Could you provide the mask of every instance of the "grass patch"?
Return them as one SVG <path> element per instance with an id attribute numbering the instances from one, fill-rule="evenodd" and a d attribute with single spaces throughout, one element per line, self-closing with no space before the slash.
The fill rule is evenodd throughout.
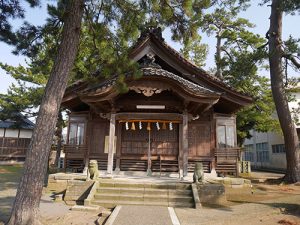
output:
<path id="1" fill-rule="evenodd" d="M 22 174 L 23 168 L 23 166 L 21 165 L 4 165 L 0 166 L 0 182 L 1 186 L 7 182 L 18 182 Z"/>

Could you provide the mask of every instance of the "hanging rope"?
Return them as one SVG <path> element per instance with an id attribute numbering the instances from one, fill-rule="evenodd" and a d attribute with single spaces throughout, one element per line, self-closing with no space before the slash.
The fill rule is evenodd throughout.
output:
<path id="1" fill-rule="evenodd" d="M 137 122 L 137 123 L 141 122 L 150 123 L 148 122 L 153 123 L 157 123 L 155 122 L 164 123 L 181 123 L 181 121 L 179 120 L 153 120 L 155 119 L 151 120 L 153 119 L 149 120 L 142 120 L 131 119 L 127 120 L 119 120 L 119 123 L 133 122 Z"/>

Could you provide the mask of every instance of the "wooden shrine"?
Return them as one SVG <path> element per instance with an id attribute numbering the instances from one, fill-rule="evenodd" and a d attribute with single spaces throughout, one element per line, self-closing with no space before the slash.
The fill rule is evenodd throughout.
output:
<path id="1" fill-rule="evenodd" d="M 141 34 L 141 36 L 130 52 L 130 58 L 139 63 L 142 74 L 141 78 L 135 79 L 132 73 L 128 72 L 125 80 L 129 91 L 123 94 L 119 93 L 117 86 L 117 75 L 107 80 L 99 79 L 99 83 L 89 84 L 79 80 L 66 89 L 62 105 L 71 111 L 69 116 L 68 137 L 64 147 L 66 168 L 81 172 L 87 166 L 88 160 L 97 159 L 101 170 L 106 170 L 108 174 L 112 174 L 114 170 L 118 171 L 179 172 L 184 177 L 188 172 L 192 172 L 195 162 L 202 162 L 206 171 L 229 172 L 235 173 L 239 152 L 236 141 L 236 131 L 235 112 L 252 102 L 251 98 L 230 88 L 221 81 L 182 57 L 177 51 L 165 43 L 159 28 L 151 28 Z"/>

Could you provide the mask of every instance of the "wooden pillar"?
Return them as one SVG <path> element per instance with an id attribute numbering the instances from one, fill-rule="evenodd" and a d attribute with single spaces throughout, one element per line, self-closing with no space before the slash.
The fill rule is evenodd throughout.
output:
<path id="1" fill-rule="evenodd" d="M 108 174 L 112 175 L 113 171 L 113 166 L 114 148 L 115 130 L 116 115 L 115 113 L 111 113 L 110 120 L 109 138 L 108 149 L 108 157 L 107 170 L 107 174 Z"/>
<path id="2" fill-rule="evenodd" d="M 121 140 L 122 136 L 121 138 L 122 132 L 122 125 L 120 122 L 117 126 L 117 139 L 116 154 L 116 165 L 115 172 L 119 172 L 120 170 L 120 164 L 121 148 Z"/>
<path id="3" fill-rule="evenodd" d="M 188 170 L 188 114 L 186 110 L 183 114 L 182 127 L 182 145 L 183 163 L 183 176 L 187 176 Z"/>
<path id="4" fill-rule="evenodd" d="M 85 166 L 83 172 L 85 174 L 89 173 L 88 172 L 88 168 L 90 157 L 90 150 L 91 142 L 90 144 L 91 140 L 90 137 L 92 136 L 91 133 L 92 124 L 91 124 L 90 120 L 90 116 L 89 114 L 89 118 L 88 120 L 85 124 L 85 129 L 84 133 L 85 135 L 84 142 L 87 147 L 86 152 L 84 154 L 84 162 Z"/>
<path id="5" fill-rule="evenodd" d="M 148 157 L 147 170 L 147 176 L 151 176 L 152 173 L 151 168 L 152 163 L 151 160 L 151 130 L 149 130 L 148 133 L 148 155 L 147 159 Z"/>
<path id="6" fill-rule="evenodd" d="M 183 137 L 182 139 L 183 133 L 183 126 L 180 122 L 179 127 L 179 153 L 178 158 L 179 174 L 179 178 L 182 179 L 183 177 L 183 150 L 182 146 L 183 147 L 182 143 Z"/>

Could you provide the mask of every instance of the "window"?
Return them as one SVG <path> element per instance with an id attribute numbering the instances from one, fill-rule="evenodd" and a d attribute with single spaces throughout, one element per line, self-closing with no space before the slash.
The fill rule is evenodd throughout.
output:
<path id="1" fill-rule="evenodd" d="M 254 149 L 254 148 L 253 144 L 247 144 L 249 145 L 244 145 L 245 151 L 253 151 Z"/>
<path id="2" fill-rule="evenodd" d="M 257 143 L 256 145 L 257 157 L 257 161 L 260 162 L 269 162 L 269 156 L 268 143 L 266 142 L 262 142 L 264 143 Z"/>
<path id="3" fill-rule="evenodd" d="M 272 153 L 285 153 L 285 145 L 283 144 L 279 144 L 275 145 L 272 145 Z"/>
<path id="4" fill-rule="evenodd" d="M 80 145 L 84 143 L 84 134 L 85 124 L 83 123 L 77 123 L 71 122 L 69 128 L 69 144 L 74 145 Z"/>
<path id="5" fill-rule="evenodd" d="M 223 117 L 221 118 L 217 118 L 217 146 L 220 148 L 231 148 L 235 146 L 236 145 L 235 140 L 236 140 L 235 125 L 235 118 L 230 117 L 226 118 L 227 117 Z"/>
<path id="6" fill-rule="evenodd" d="M 245 150 L 244 155 L 244 159 L 245 161 L 249 161 L 253 162 L 254 160 L 254 151 L 253 153 L 254 148 L 253 144 L 247 144 L 249 145 L 244 145 Z"/>
<path id="7" fill-rule="evenodd" d="M 268 143 L 266 142 L 262 142 L 264 143 L 257 143 L 256 146 L 256 150 L 259 151 L 268 151 Z"/>
<path id="8" fill-rule="evenodd" d="M 245 161 L 249 161 L 253 162 L 254 160 L 254 156 L 253 152 L 245 152 L 244 155 L 244 159 Z"/>

